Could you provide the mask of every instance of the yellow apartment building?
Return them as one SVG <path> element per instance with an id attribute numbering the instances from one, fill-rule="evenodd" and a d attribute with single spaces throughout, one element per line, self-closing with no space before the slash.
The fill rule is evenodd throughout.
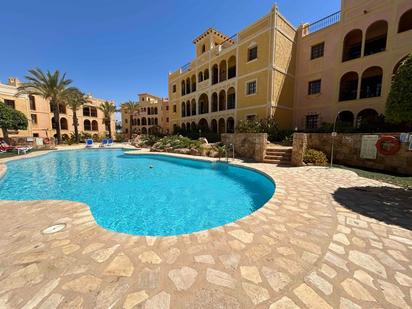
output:
<path id="1" fill-rule="evenodd" d="M 239 120 L 274 117 L 282 128 L 292 127 L 293 117 L 294 85 L 295 44 L 296 30 L 279 12 L 275 5 L 268 14 L 235 35 L 230 37 L 214 29 L 210 28 L 193 40 L 195 57 L 190 63 L 169 74 L 168 79 L 168 90 L 169 98 L 171 131 L 181 128 L 187 130 L 208 129 L 216 133 L 233 132 Z"/>
<path id="2" fill-rule="evenodd" d="M 139 98 L 138 103 L 138 109 L 132 112 L 128 110 L 124 103 L 121 107 L 122 131 L 123 133 L 130 137 L 134 134 L 144 134 L 153 133 L 156 131 L 167 134 L 170 132 L 169 105 L 168 100 L 148 93 L 137 94 Z"/>
<path id="3" fill-rule="evenodd" d="M 358 126 L 364 121 L 374 120 L 379 114 L 384 114 L 386 100 L 390 89 L 392 77 L 401 62 L 412 50 L 412 0 L 342 0 L 341 5 L 341 11 L 312 24 L 305 24 L 298 28 L 296 43 L 297 50 L 295 78 L 294 127 L 301 128 L 315 128 L 324 123 L 333 123 L 336 119 L 349 125 Z"/>
<path id="4" fill-rule="evenodd" d="M 10 132 L 10 137 L 52 137 L 56 135 L 53 110 L 49 102 L 38 96 L 26 95 L 16 96 L 18 87 L 20 82 L 15 78 L 10 78 L 7 84 L 0 84 L 0 100 L 19 111 L 23 112 L 29 121 L 27 130 L 20 130 L 17 132 Z M 96 139 L 99 137 L 105 137 L 108 131 L 104 123 L 104 114 L 98 108 L 105 100 L 95 98 L 88 94 L 88 103 L 78 110 L 77 114 L 79 125 L 78 130 L 91 135 Z M 74 131 L 73 122 L 73 114 L 72 110 L 65 106 L 60 106 L 60 122 L 62 138 L 64 140 L 69 138 Z M 111 124 L 111 130 L 115 133 L 115 117 L 113 114 Z M 0 138 L 2 134 L 0 131 Z"/>
<path id="5" fill-rule="evenodd" d="M 199 127 L 205 127 L 214 132 L 232 132 L 240 120 L 274 117 L 281 128 L 295 129 L 316 128 L 324 122 L 333 123 L 336 119 L 354 126 L 366 121 L 373 120 L 384 113 L 386 99 L 389 92 L 393 73 L 402 61 L 412 50 L 412 0 L 342 0 L 340 11 L 311 24 L 303 24 L 296 29 L 280 14 L 276 6 L 265 16 L 231 37 L 211 28 L 194 39 L 195 59 L 169 75 L 168 84 L 170 107 L 171 129 L 195 130 Z"/>

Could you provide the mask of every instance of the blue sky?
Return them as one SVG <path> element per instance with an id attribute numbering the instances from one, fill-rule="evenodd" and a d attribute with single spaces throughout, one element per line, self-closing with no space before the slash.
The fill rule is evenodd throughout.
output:
<path id="1" fill-rule="evenodd" d="M 136 100 L 137 93 L 148 92 L 161 96 L 167 96 L 167 74 L 194 58 L 193 39 L 209 27 L 214 27 L 225 34 L 232 35 L 269 12 L 275 2 L 270 0 L 204 0 L 200 1 L 188 0 L 153 0 L 149 1 L 135 0 L 73 0 L 67 1 L 45 0 L 38 1 L 28 0 L 19 1 L 2 1 L 1 9 L 2 13 L 0 60 L 0 81 L 5 82 L 10 75 L 22 79 L 29 68 L 39 67 L 46 70 L 58 69 L 67 73 L 68 77 L 74 80 L 74 84 L 85 92 L 90 92 L 97 97 L 115 100 L 117 104 L 130 100 Z M 340 9 L 340 1 L 336 0 L 277 0 L 281 13 L 296 26 L 303 22 L 311 22 L 330 14 Z"/>

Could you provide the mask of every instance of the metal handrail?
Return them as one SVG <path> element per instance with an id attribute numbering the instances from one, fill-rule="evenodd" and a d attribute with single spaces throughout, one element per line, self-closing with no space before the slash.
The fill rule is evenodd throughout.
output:
<path id="1" fill-rule="evenodd" d="M 307 31 L 310 33 L 316 32 L 339 22 L 340 20 L 341 15 L 341 11 L 339 11 L 332 14 L 312 23 L 306 26 Z"/>

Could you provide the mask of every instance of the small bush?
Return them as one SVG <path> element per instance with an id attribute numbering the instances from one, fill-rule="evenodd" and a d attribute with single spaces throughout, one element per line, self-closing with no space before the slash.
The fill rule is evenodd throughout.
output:
<path id="1" fill-rule="evenodd" d="M 160 140 L 160 137 L 159 137 L 155 135 L 142 135 L 140 139 L 140 146 L 145 146 L 150 147 L 152 146 Z"/>
<path id="2" fill-rule="evenodd" d="M 325 154 L 321 151 L 320 151 L 313 149 L 307 149 L 305 152 L 303 160 L 305 164 L 312 164 L 318 166 L 324 166 L 328 164 L 328 160 Z"/>
<path id="3" fill-rule="evenodd" d="M 281 142 L 282 145 L 285 146 L 292 146 L 293 144 L 293 134 L 292 134 L 288 136 L 285 136 Z"/>
<path id="4" fill-rule="evenodd" d="M 161 149 L 170 148 L 176 149 L 185 148 L 193 148 L 200 149 L 202 142 L 197 140 L 193 140 L 187 137 L 186 137 L 179 135 L 172 135 L 170 136 L 166 136 L 160 139 L 154 144 L 157 148 Z"/>

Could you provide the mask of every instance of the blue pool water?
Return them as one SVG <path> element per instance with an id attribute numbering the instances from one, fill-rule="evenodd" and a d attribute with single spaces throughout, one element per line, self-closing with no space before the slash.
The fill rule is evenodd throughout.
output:
<path id="1" fill-rule="evenodd" d="M 263 174 L 247 169 L 220 163 L 213 163 L 153 154 L 133 156 L 124 154 L 122 149 L 90 150 L 52 152 L 46 155 L 28 159 L 12 161 L 7 164 L 7 173 L 0 181 L 0 199 L 13 200 L 73 200 L 88 204 L 97 223 L 103 227 L 115 231 L 138 235 L 167 236 L 194 232 L 211 228 L 235 221 L 255 211 L 271 198 L 275 189 L 274 183 Z"/>

